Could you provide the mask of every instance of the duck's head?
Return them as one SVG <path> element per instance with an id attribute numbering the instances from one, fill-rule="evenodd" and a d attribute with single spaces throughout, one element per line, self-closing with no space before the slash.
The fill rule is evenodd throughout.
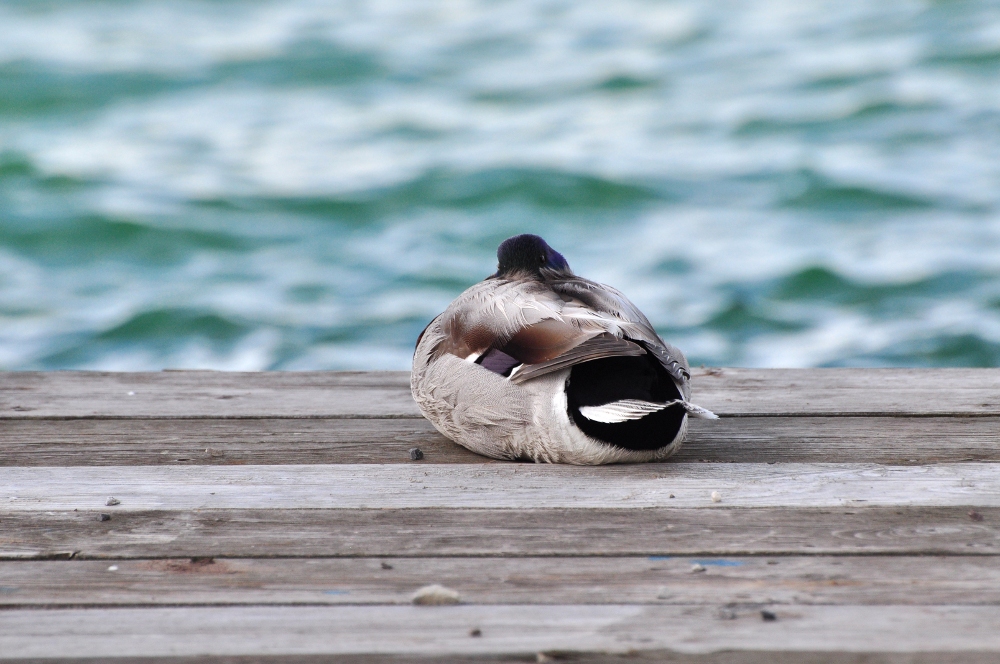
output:
<path id="1" fill-rule="evenodd" d="M 501 243 L 497 251 L 498 263 L 497 277 L 511 277 L 516 274 L 531 276 L 542 276 L 542 271 L 572 274 L 568 263 L 562 255 L 551 247 L 540 236 L 529 234 L 522 234 L 508 239 Z"/>

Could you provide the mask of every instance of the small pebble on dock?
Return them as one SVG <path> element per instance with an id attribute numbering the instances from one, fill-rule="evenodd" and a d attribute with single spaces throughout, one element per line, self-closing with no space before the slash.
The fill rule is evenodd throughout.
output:
<path id="1" fill-rule="evenodd" d="M 394 567 L 390 564 L 386 562 L 382 562 L 380 567 L 384 570 L 392 570 L 393 568 Z"/>
<path id="2" fill-rule="evenodd" d="M 107 571 L 112 572 L 118 571 L 119 567 L 116 565 L 112 565 L 107 568 Z"/>
<path id="3" fill-rule="evenodd" d="M 99 520 L 103 522 L 105 521 L 109 521 L 111 519 L 111 515 L 106 513 L 101 513 L 99 517 Z"/>
<path id="4" fill-rule="evenodd" d="M 720 493 L 717 491 L 713 491 L 711 494 L 711 501 L 717 503 L 722 501 L 722 497 Z"/>
<path id="5" fill-rule="evenodd" d="M 700 564 L 696 564 L 698 563 L 692 565 L 691 570 L 692 573 L 697 573 L 704 572 L 706 571 L 706 567 Z"/>
<path id="6" fill-rule="evenodd" d="M 468 634 L 472 637 L 481 637 L 482 633 L 481 629 L 477 628 L 473 628 Z"/>
<path id="7" fill-rule="evenodd" d="M 420 460 L 424 458 L 424 454 L 420 448 L 410 448 L 409 453 L 410 459 L 415 461 Z"/>
<path id="8" fill-rule="evenodd" d="M 106 506 L 115 506 L 120 504 L 120 500 L 112 496 L 109 496 L 106 501 Z"/>
<path id="9" fill-rule="evenodd" d="M 456 591 L 437 584 L 433 584 L 421 588 L 414 593 L 412 600 L 412 604 L 423 606 L 433 606 L 454 605 L 460 603 L 460 595 Z"/>
<path id="10" fill-rule="evenodd" d="M 980 522 L 984 520 L 984 517 L 979 513 L 975 511 L 968 512 L 968 516 L 972 521 Z"/>
<path id="11" fill-rule="evenodd" d="M 761 610 L 761 616 L 763 621 L 776 621 L 777 617 L 775 613 L 765 610 Z"/>

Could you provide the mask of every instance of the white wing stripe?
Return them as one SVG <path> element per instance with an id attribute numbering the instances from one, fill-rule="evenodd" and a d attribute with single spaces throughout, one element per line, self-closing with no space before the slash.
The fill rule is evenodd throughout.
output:
<path id="1" fill-rule="evenodd" d="M 617 423 L 640 419 L 647 415 L 664 409 L 670 404 L 654 403 L 632 399 L 616 401 L 599 406 L 586 406 L 580 408 L 580 413 L 585 417 L 593 421 L 604 423 Z"/>
<path id="2" fill-rule="evenodd" d="M 583 416 L 593 421 L 604 423 L 619 423 L 631 420 L 636 420 L 676 404 L 682 405 L 690 416 L 701 419 L 718 419 L 717 415 L 708 410 L 683 400 L 678 399 L 663 403 L 655 403 L 639 400 L 621 400 L 598 406 L 586 406 L 579 409 Z"/>

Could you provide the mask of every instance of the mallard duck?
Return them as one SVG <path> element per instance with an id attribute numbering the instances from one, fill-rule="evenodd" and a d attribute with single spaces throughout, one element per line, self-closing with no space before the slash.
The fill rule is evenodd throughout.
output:
<path id="1" fill-rule="evenodd" d="M 662 460 L 677 452 L 686 433 L 688 416 L 715 419 L 715 414 L 690 403 L 689 367 L 683 354 L 658 336 L 646 317 L 618 290 L 574 275 L 564 257 L 536 234 L 511 237 L 499 246 L 497 272 L 464 292 L 425 328 L 416 342 L 411 379 L 411 392 L 423 415 L 446 437 L 475 452 L 492 458 L 587 465 Z"/>

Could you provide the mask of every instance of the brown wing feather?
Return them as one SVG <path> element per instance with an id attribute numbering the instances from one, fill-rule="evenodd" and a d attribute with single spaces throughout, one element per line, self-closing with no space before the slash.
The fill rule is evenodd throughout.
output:
<path id="1" fill-rule="evenodd" d="M 588 340 L 598 333 L 591 331 L 585 332 L 570 323 L 550 318 L 522 328 L 505 340 L 484 325 L 464 326 L 458 317 L 444 320 L 442 328 L 444 338 L 435 350 L 435 354 L 449 353 L 464 359 L 473 354 L 482 354 L 493 348 L 501 351 L 525 364 L 533 364 L 552 360 Z"/>
<path id="2" fill-rule="evenodd" d="M 587 333 L 568 323 L 554 319 L 547 319 L 519 330 L 500 350 L 526 364 L 535 364 L 549 361 L 561 356 L 594 336 L 593 332 Z"/>
<path id="3" fill-rule="evenodd" d="M 463 359 L 474 353 L 482 353 L 497 343 L 497 336 L 483 325 L 477 325 L 469 327 L 462 325 L 462 321 L 454 318 L 446 318 L 442 325 L 443 338 L 440 344 L 432 351 L 435 357 L 445 353 L 449 353 Z"/>
<path id="4" fill-rule="evenodd" d="M 616 356 L 639 356 L 645 354 L 645 350 L 636 344 L 607 333 L 603 333 L 593 337 L 563 354 L 550 360 L 534 364 L 527 364 L 523 366 L 512 375 L 510 381 L 516 384 L 581 363 L 602 358 Z"/>

